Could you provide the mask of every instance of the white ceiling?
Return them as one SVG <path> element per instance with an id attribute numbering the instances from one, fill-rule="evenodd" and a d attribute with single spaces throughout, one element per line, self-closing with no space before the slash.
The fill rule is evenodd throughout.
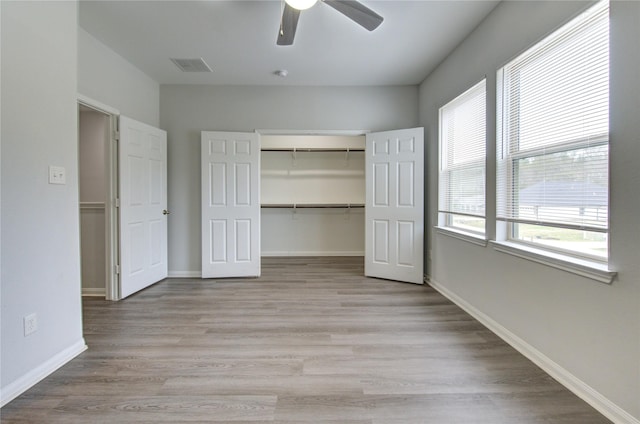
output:
<path id="1" fill-rule="evenodd" d="M 399 1 L 362 0 L 364 4 L 384 17 L 382 26 L 370 33 L 326 4 L 319 3 L 301 14 L 293 46 L 277 46 L 276 41 L 282 8 L 280 0 L 240 1 L 91 1 L 83 0 L 80 4 L 79 25 L 161 84 L 266 85 L 314 85 L 325 86 L 358 85 L 418 85 L 482 20 L 499 1 Z M 183 73 L 168 58 L 196 58 L 201 57 L 213 68 L 213 73 Z M 281 78 L 272 73 L 279 69 L 288 69 L 289 77 Z"/>

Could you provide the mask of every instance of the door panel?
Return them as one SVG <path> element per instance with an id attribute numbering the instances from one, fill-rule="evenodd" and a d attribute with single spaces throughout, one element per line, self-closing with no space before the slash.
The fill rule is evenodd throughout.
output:
<path id="1" fill-rule="evenodd" d="M 398 205 L 404 207 L 411 207 L 415 206 L 414 199 L 415 190 L 414 185 L 414 168 L 415 164 L 412 162 L 402 162 L 398 164 L 399 174 L 397 191 L 398 193 Z"/>
<path id="2" fill-rule="evenodd" d="M 167 215 L 162 213 L 167 207 L 166 132 L 126 117 L 120 116 L 120 125 L 119 161 L 120 165 L 119 183 L 120 197 L 120 256 L 121 264 L 120 287 L 120 297 L 124 298 L 167 277 L 168 262 L 167 257 Z"/>
<path id="3" fill-rule="evenodd" d="M 255 133 L 208 132 L 204 131 L 201 136 L 202 150 L 202 278 L 209 278 L 260 276 L 260 231 L 259 170 L 260 150 L 259 135 Z"/>
<path id="4" fill-rule="evenodd" d="M 250 164 L 245 163 L 235 164 L 235 182 L 236 186 L 234 192 L 236 197 L 235 202 L 235 206 L 250 206 L 251 202 L 251 189 L 250 184 L 251 168 Z"/>
<path id="5" fill-rule="evenodd" d="M 252 256 L 251 253 L 251 224 L 250 220 L 236 220 L 236 238 L 235 242 L 236 248 L 236 257 L 239 262 L 249 262 Z"/>
<path id="6" fill-rule="evenodd" d="M 414 250 L 412 247 L 414 244 L 414 223 L 410 221 L 400 221 L 397 223 L 398 245 L 398 265 L 413 266 L 415 265 L 413 256 Z"/>
<path id="7" fill-rule="evenodd" d="M 210 224 L 209 243 L 211 252 L 210 257 L 211 263 L 227 263 L 226 239 L 227 229 L 226 231 L 227 224 L 227 220 L 211 220 Z"/>
<path id="8" fill-rule="evenodd" d="M 382 220 L 374 220 L 374 252 L 373 258 L 374 262 L 384 264 L 389 264 L 389 225 L 388 221 Z"/>
<path id="9" fill-rule="evenodd" d="M 210 184 L 209 186 L 210 206 L 224 206 L 226 203 L 226 164 L 222 163 L 209 163 L 209 170 Z"/>
<path id="10" fill-rule="evenodd" d="M 389 206 L 389 167 L 387 163 L 376 163 L 374 166 L 374 173 L 375 175 L 373 183 L 375 185 L 373 190 L 375 194 L 374 204 L 380 206 Z"/>
<path id="11" fill-rule="evenodd" d="M 367 134 L 366 147 L 366 189 L 365 272 L 367 276 L 417 283 L 423 283 L 424 203 L 424 131 L 422 127 L 413 129 Z"/>

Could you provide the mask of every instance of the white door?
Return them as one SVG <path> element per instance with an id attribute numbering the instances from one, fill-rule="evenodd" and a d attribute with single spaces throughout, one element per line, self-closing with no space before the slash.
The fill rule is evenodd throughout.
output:
<path id="1" fill-rule="evenodd" d="M 365 242 L 365 276 L 422 284 L 423 280 L 424 206 L 424 128 L 416 128 L 366 134 L 366 175 Z"/>
<path id="2" fill-rule="evenodd" d="M 123 298 L 167 277 L 168 268 L 167 251 L 167 145 L 166 132 L 126 117 L 120 116 L 119 170 L 120 216 L 120 258 L 121 262 L 120 297 Z"/>
<path id="3" fill-rule="evenodd" d="M 249 133 L 209 132 L 203 130 L 201 138 L 202 212 L 202 278 L 213 278 L 259 276 L 261 271 L 260 264 L 260 144 L 259 133 Z"/>

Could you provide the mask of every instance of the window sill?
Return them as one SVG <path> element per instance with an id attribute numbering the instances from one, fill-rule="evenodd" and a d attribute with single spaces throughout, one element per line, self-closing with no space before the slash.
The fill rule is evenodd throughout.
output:
<path id="1" fill-rule="evenodd" d="M 490 241 L 496 251 L 497 251 L 546 265 L 569 272 L 607 284 L 611 284 L 617 273 L 608 269 L 607 265 L 599 262 L 576 258 L 516 243 L 504 241 Z"/>
<path id="2" fill-rule="evenodd" d="M 488 242 L 484 237 L 484 236 L 456 229 L 449 227 L 436 226 L 435 228 L 438 233 L 477 245 L 484 247 L 486 247 Z"/>

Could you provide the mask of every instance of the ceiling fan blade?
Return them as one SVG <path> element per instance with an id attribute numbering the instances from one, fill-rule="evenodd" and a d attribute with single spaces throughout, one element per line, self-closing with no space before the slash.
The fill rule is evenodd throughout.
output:
<path id="1" fill-rule="evenodd" d="M 282 17 L 281 25 L 279 29 L 277 41 L 277 45 L 292 45 L 295 35 L 300 14 L 300 10 L 294 9 L 286 3 L 285 4 Z"/>
<path id="2" fill-rule="evenodd" d="M 371 32 L 375 29 L 383 22 L 383 18 L 379 15 L 359 2 L 354 0 L 323 0 L 324 3 L 330 6 Z"/>

